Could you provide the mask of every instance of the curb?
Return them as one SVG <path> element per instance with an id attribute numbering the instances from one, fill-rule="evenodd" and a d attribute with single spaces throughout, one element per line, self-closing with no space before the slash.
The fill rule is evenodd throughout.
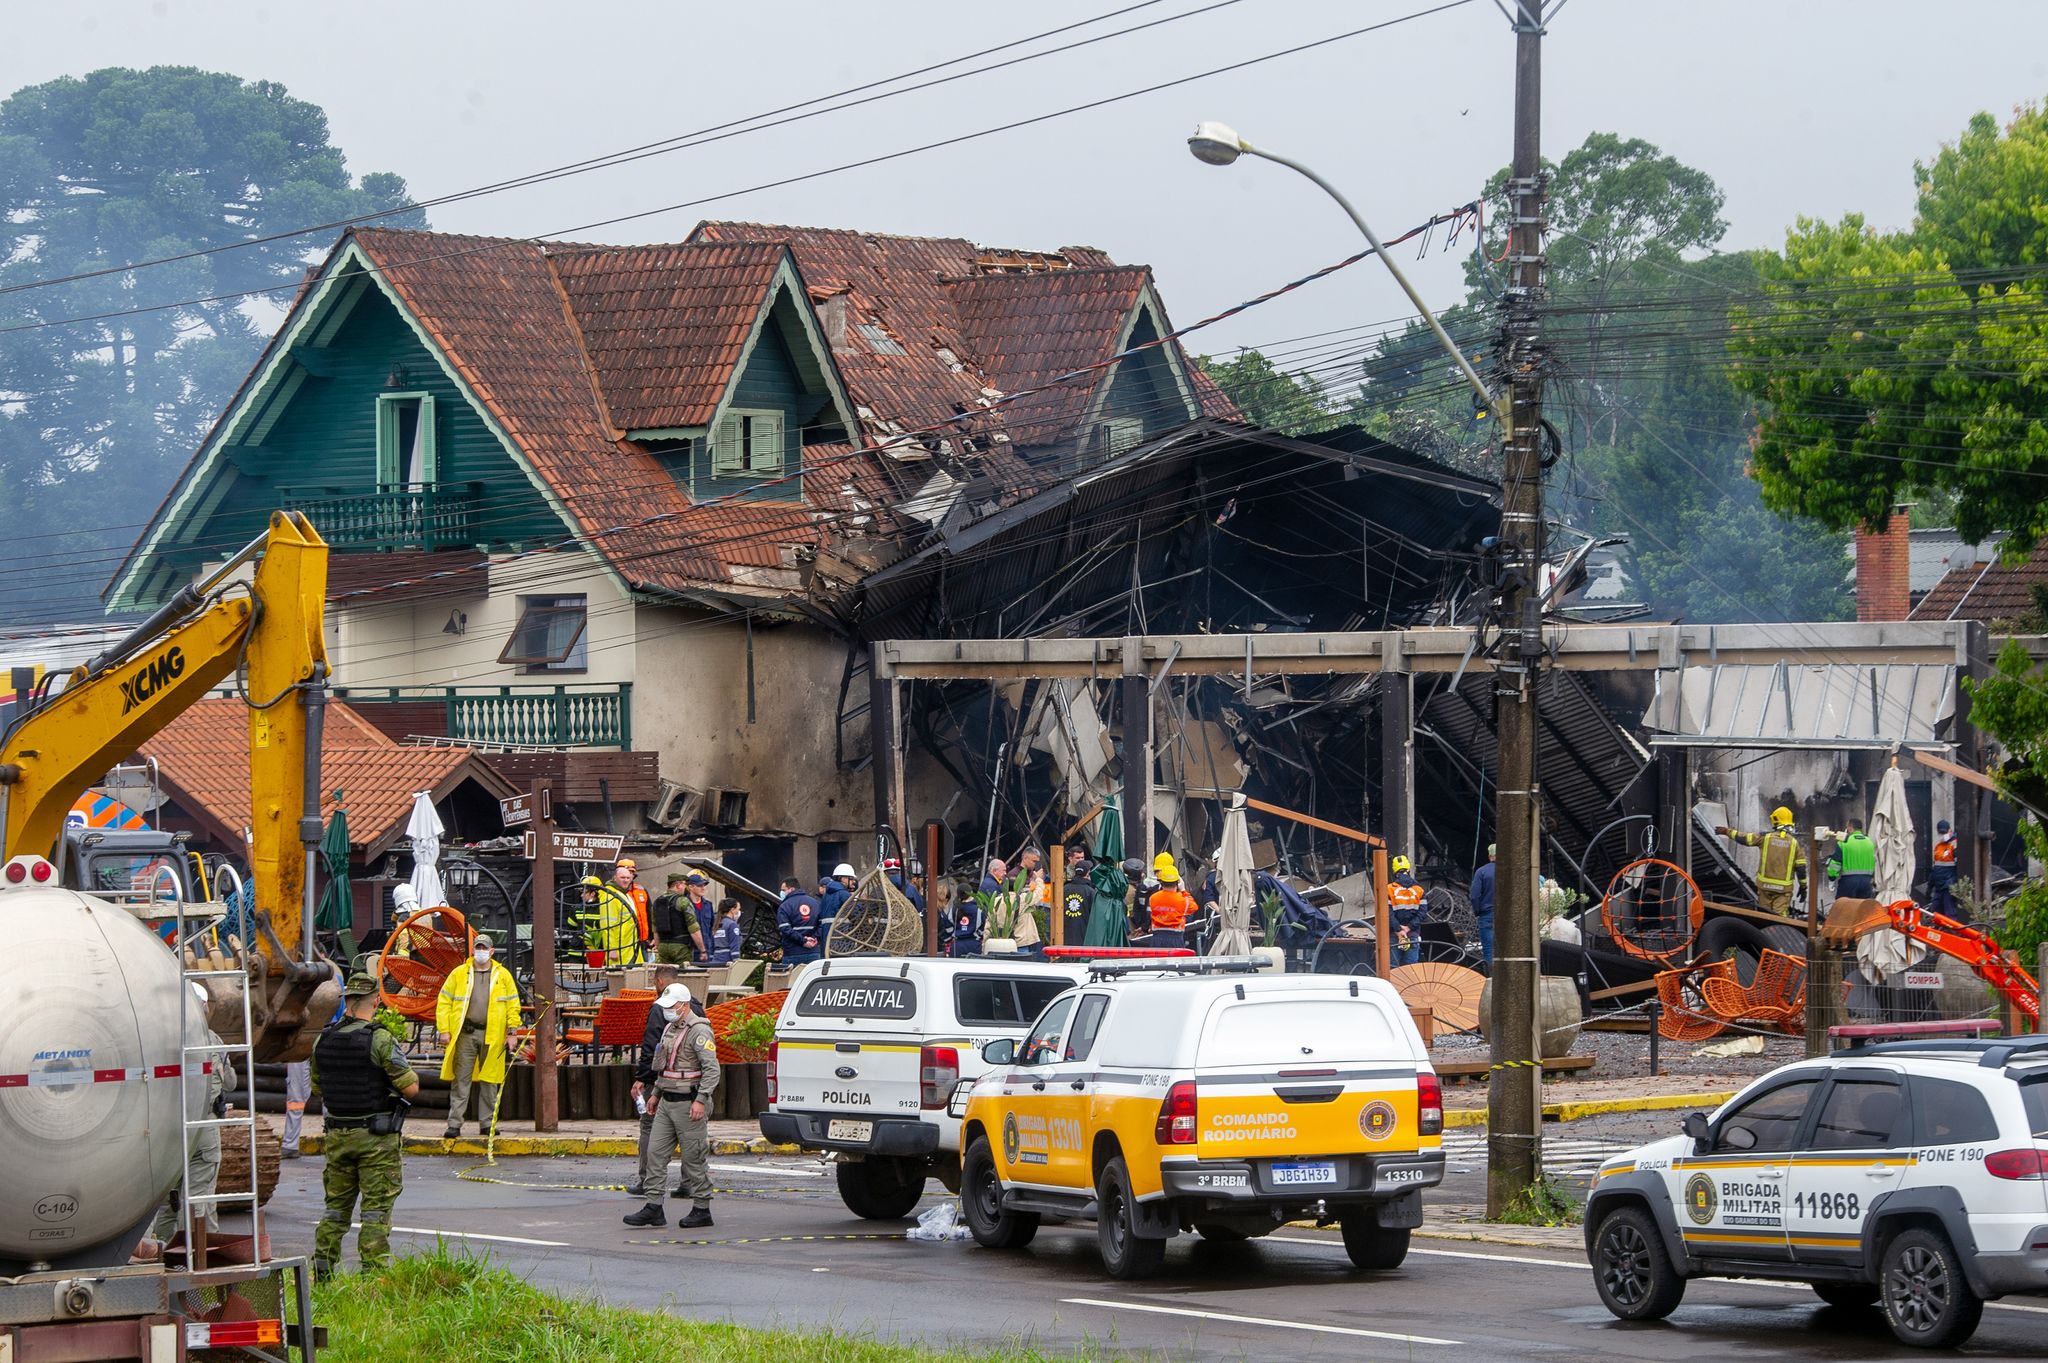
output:
<path id="1" fill-rule="evenodd" d="M 1728 1101 L 1733 1095 L 1733 1091 L 1648 1095 L 1639 1097 L 1581 1100 L 1544 1104 L 1543 1116 L 1546 1120 L 1567 1121 L 1608 1114 L 1695 1109 L 1710 1110 Z M 1447 1108 L 1444 1115 L 1446 1129 L 1485 1126 L 1486 1108 Z"/>
<path id="2" fill-rule="evenodd" d="M 402 1153 L 411 1156 L 485 1156 L 490 1153 L 505 1157 L 562 1157 L 571 1156 L 632 1158 L 638 1154 L 638 1141 L 615 1137 L 540 1136 L 509 1135 L 496 1140 L 493 1151 L 487 1151 L 483 1139 L 405 1138 Z M 798 1146 L 772 1143 L 760 1136 L 749 1140 L 721 1139 L 711 1141 L 710 1154 L 721 1157 L 748 1155 L 793 1155 L 802 1153 Z M 309 1133 L 301 1139 L 300 1150 L 308 1156 L 323 1153 L 323 1137 Z"/>
<path id="3" fill-rule="evenodd" d="M 1566 1245 L 1554 1239 L 1539 1239 L 1529 1234 L 1525 1228 L 1503 1226 L 1497 1230 L 1489 1226 L 1476 1230 L 1458 1230 L 1433 1228 L 1426 1223 L 1410 1232 L 1414 1237 L 1461 1243 L 1480 1243 L 1506 1246 L 1582 1252 L 1583 1245 L 1576 1228 L 1558 1228 L 1572 1233 L 1572 1244 Z M 1314 1221 L 1296 1221 L 1287 1223 L 1287 1229 L 1334 1236 L 1336 1232 L 1316 1225 Z"/>

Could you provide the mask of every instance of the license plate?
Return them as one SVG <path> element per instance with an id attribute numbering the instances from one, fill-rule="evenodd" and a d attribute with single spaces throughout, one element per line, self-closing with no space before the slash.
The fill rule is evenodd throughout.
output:
<path id="1" fill-rule="evenodd" d="M 869 1121 L 847 1120 L 830 1120 L 827 1127 L 827 1139 L 838 1141 L 866 1142 L 872 1139 L 873 1123 Z"/>
<path id="2" fill-rule="evenodd" d="M 1336 1181 L 1336 1172 L 1334 1163 L 1327 1162 L 1274 1164 L 1270 1167 L 1271 1181 L 1276 1186 L 1332 1184 Z"/>

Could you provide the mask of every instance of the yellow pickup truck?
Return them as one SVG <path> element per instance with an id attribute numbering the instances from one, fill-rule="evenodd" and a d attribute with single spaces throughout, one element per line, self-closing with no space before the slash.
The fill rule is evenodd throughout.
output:
<path id="1" fill-rule="evenodd" d="M 993 1040 L 982 1053 L 991 1068 L 961 1093 L 963 1212 L 976 1241 L 993 1249 L 1029 1244 L 1045 1215 L 1095 1219 L 1104 1265 L 1115 1278 L 1147 1277 L 1161 1266 L 1167 1241 L 1184 1228 L 1221 1240 L 1257 1237 L 1298 1218 L 1338 1224 L 1354 1265 L 1367 1270 L 1398 1267 L 1422 1218 L 1421 1191 L 1443 1179 L 1441 1090 L 1425 1048 L 1399 995 L 1382 981 L 1352 977 L 1255 973 L 1250 962 L 1211 960 L 1107 964 L 1047 1006 L 1023 1041 Z"/>

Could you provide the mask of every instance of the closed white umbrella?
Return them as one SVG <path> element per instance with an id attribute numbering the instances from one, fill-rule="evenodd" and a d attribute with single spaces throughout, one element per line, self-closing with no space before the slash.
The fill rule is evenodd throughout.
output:
<path id="1" fill-rule="evenodd" d="M 410 882 L 422 908 L 435 908 L 448 905 L 448 901 L 437 864 L 444 827 L 432 802 L 429 791 L 416 792 L 406 831 L 415 862 Z"/>
<path id="2" fill-rule="evenodd" d="M 1895 765 L 1885 771 L 1871 814 L 1869 833 L 1875 846 L 1876 860 L 1873 896 L 1885 905 L 1910 897 L 1914 864 L 1914 827 L 1907 802 L 1903 776 Z M 1906 969 L 1918 954 L 1908 938 L 1890 929 L 1881 929 L 1861 935 L 1857 943 L 1857 958 L 1866 978 L 1880 982 L 1893 973 Z"/>
<path id="3" fill-rule="evenodd" d="M 1249 928 L 1256 897 L 1253 860 L 1248 831 L 1247 812 L 1241 795 L 1234 795 L 1225 818 L 1222 841 L 1217 861 L 1218 899 L 1221 925 L 1209 951 L 1212 956 L 1243 956 L 1251 951 Z"/>

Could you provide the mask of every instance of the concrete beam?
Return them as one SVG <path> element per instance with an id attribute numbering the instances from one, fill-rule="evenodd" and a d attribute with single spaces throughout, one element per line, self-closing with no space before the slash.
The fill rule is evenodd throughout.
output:
<path id="1" fill-rule="evenodd" d="M 1190 675 L 1244 674 L 1248 664 L 1258 674 L 1321 675 L 1404 670 L 1416 674 L 1492 671 L 1492 660 L 1476 655 L 1465 661 L 1472 632 L 1463 628 L 1433 627 L 1400 631 L 1136 636 L 1128 638 L 1063 638 L 882 641 L 874 646 L 877 674 L 902 679 L 1110 678 L 1146 671 L 1172 657 L 1174 671 Z M 1953 664 L 1969 655 L 1965 621 L 1909 621 L 1699 625 L 1580 625 L 1547 627 L 1545 637 L 1553 665 L 1566 670 L 1637 671 L 1728 663 L 1733 664 Z"/>

